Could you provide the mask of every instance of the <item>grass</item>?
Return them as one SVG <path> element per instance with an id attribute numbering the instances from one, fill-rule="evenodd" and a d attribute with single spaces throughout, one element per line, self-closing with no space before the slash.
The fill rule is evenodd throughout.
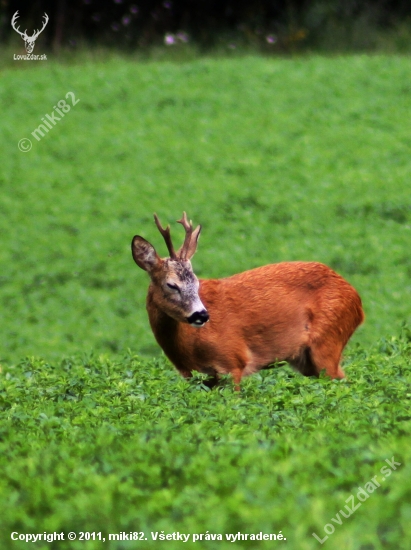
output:
<path id="1" fill-rule="evenodd" d="M 184 63 L 157 62 L 137 63 L 119 58 L 70 64 L 23 62 L 2 70 L 1 82 L 0 247 L 1 358 L 0 389 L 0 496 L 2 548 L 26 548 L 28 543 L 10 542 L 10 532 L 35 533 L 59 531 L 146 532 L 148 547 L 181 548 L 181 542 L 151 540 L 151 531 L 198 533 L 283 533 L 290 548 L 309 550 L 322 546 L 311 533 L 324 537 L 327 523 L 336 528 L 323 547 L 359 550 L 406 549 L 409 538 L 410 362 L 411 268 L 409 245 L 411 227 L 409 114 L 411 106 L 410 61 L 406 56 L 355 56 L 344 57 L 199 59 Z M 198 375 L 190 384 L 180 378 L 160 354 L 150 332 L 144 306 L 148 280 L 131 259 L 130 240 L 138 232 L 166 253 L 151 216 L 155 210 L 163 222 L 179 219 L 183 209 L 204 228 L 193 266 L 200 277 L 220 277 L 266 263 L 287 260 L 319 260 L 337 269 L 361 294 L 367 318 L 347 349 L 345 366 L 350 382 L 306 379 L 284 368 L 245 379 L 241 395 L 234 394 L 229 380 L 216 390 L 206 391 Z M 342 526 L 332 521 L 347 500 L 376 475 L 381 485 Z M 70 90 L 80 101 L 38 142 L 31 134 Z M 382 483 L 380 469 L 393 457 L 402 464 Z M 185 542 L 187 547 L 226 548 L 232 541 Z M 101 548 L 101 542 L 58 543 L 59 548 Z M 106 542 L 104 547 L 117 550 L 136 547 L 136 543 Z M 33 147 L 27 154 L 19 151 L 16 143 L 30 137 Z M 268 547 L 272 543 L 239 541 L 237 547 Z M 174 240 L 182 239 L 182 229 L 173 223 Z"/>
<path id="2" fill-rule="evenodd" d="M 128 348 L 152 356 L 157 350 L 143 309 L 148 280 L 131 259 L 129 244 L 135 232 L 147 237 L 165 254 L 165 248 L 151 216 L 156 210 L 163 222 L 177 220 L 183 209 L 204 228 L 193 266 L 200 277 L 220 277 L 270 262 L 299 259 L 323 261 L 335 268 L 359 289 L 368 319 L 356 340 L 366 345 L 386 335 L 398 334 L 402 323 L 411 317 L 411 302 L 405 299 L 411 288 L 411 265 L 408 252 L 411 226 L 411 207 L 408 179 L 410 165 L 408 115 L 411 108 L 408 58 L 359 56 L 330 59 L 316 58 L 289 60 L 249 58 L 230 60 L 205 59 L 183 64 L 160 63 L 138 64 L 113 59 L 106 64 L 58 65 L 15 65 L 15 69 L 4 71 L 0 94 L 3 116 L 0 138 L 3 152 L 0 179 L 2 193 L 0 227 L 3 238 L 0 298 L 3 308 L 0 325 L 3 338 L 2 361 L 16 361 L 26 355 L 42 355 L 47 361 L 75 351 L 125 352 Z M 70 90 L 80 102 L 38 142 L 31 134 Z M 27 136 L 34 144 L 29 153 L 19 152 L 17 142 Z M 182 239 L 182 228 L 173 223 L 175 241 Z"/>

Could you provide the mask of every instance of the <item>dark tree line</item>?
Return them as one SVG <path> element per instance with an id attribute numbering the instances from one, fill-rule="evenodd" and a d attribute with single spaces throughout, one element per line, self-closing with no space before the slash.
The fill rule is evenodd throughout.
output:
<path id="1" fill-rule="evenodd" d="M 357 21 L 362 21 L 379 28 L 388 28 L 411 17 L 411 3 L 407 0 L 204 0 L 37 0 L 31 2 L 20 0 L 0 0 L 0 41 L 5 42 L 15 35 L 10 23 L 14 12 L 19 11 L 19 26 L 30 34 L 36 29 L 41 28 L 43 14 L 48 13 L 49 21 L 40 38 L 45 47 L 57 49 L 61 47 L 70 48 L 98 44 L 132 49 L 164 44 L 171 46 L 191 42 L 202 48 L 209 48 L 224 43 L 229 47 L 240 45 L 251 45 L 259 47 L 287 49 L 298 43 L 313 44 L 325 29 L 336 28 L 347 29 Z"/>

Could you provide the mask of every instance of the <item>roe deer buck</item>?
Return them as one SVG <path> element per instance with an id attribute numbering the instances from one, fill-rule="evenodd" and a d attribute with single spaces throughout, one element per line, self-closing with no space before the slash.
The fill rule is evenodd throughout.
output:
<path id="1" fill-rule="evenodd" d="M 361 300 L 355 289 L 339 275 L 325 265 L 317 262 L 285 262 L 263 266 L 221 279 L 198 280 L 193 271 L 190 259 L 196 251 L 201 225 L 194 229 L 185 212 L 180 222 L 186 231 L 184 243 L 176 253 L 171 240 L 170 225 L 164 230 L 155 214 L 155 222 L 167 245 L 169 258 L 161 259 L 151 244 L 139 235 L 132 240 L 132 255 L 138 266 L 149 273 L 151 280 L 146 303 L 150 324 L 156 340 L 170 360 L 184 377 L 191 377 L 194 370 L 211 375 L 208 386 L 216 384 L 220 374 L 231 373 L 237 391 L 242 377 L 266 368 L 278 361 L 286 361 L 304 375 L 318 375 L 322 369 L 332 378 L 344 378 L 340 363 L 342 351 L 352 334 L 364 319 Z"/>

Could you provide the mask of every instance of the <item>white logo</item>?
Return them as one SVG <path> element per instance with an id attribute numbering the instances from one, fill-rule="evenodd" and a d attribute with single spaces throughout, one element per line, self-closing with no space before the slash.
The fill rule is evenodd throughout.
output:
<path id="1" fill-rule="evenodd" d="M 35 45 L 35 41 L 47 25 L 49 19 L 48 14 L 44 13 L 43 19 L 44 17 L 43 26 L 40 30 L 35 30 L 32 36 L 28 36 L 25 29 L 24 33 L 19 31 L 19 27 L 15 26 L 18 16 L 18 12 L 17 10 L 11 21 L 12 28 L 19 34 L 20 34 L 23 39 L 25 43 L 25 47 L 28 54 L 32 53 Z"/>

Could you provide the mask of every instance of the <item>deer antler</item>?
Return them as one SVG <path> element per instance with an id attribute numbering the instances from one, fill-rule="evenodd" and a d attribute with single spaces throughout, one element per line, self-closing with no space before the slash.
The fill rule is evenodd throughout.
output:
<path id="1" fill-rule="evenodd" d="M 165 229 L 161 226 L 158 216 L 154 213 L 154 218 L 156 225 L 163 237 L 167 246 L 171 259 L 176 260 L 176 259 L 189 260 L 194 254 L 196 250 L 198 238 L 201 230 L 201 224 L 193 231 L 193 226 L 191 221 L 189 222 L 185 211 L 181 219 L 176 221 L 182 224 L 186 232 L 184 243 L 176 253 L 174 249 L 171 238 L 170 228 L 169 224 Z"/>
<path id="2" fill-rule="evenodd" d="M 201 230 L 201 224 L 194 230 L 193 229 L 192 221 L 189 222 L 187 218 L 186 212 L 183 212 L 183 215 L 181 219 L 176 222 L 182 224 L 186 232 L 186 234 L 184 242 L 180 249 L 177 252 L 177 256 L 181 259 L 186 260 L 191 258 L 194 254 L 196 250 L 198 238 Z"/>
<path id="3" fill-rule="evenodd" d="M 12 19 L 11 24 L 14 30 L 24 38 L 27 37 L 27 33 L 26 35 L 27 30 L 27 28 L 23 34 L 20 30 L 19 32 L 19 27 L 16 28 L 15 24 L 19 16 L 18 13 L 18 11 L 16 11 Z"/>
<path id="4" fill-rule="evenodd" d="M 163 227 L 162 227 L 158 217 L 155 213 L 154 215 L 154 219 L 157 226 L 164 239 L 168 249 L 170 256 L 171 259 L 177 259 L 178 257 L 175 251 L 171 240 L 170 227 L 168 224 L 165 230 Z"/>
<path id="5" fill-rule="evenodd" d="M 39 36 L 46 26 L 49 20 L 48 14 L 44 13 L 43 18 L 45 19 L 43 23 L 43 27 L 38 32 L 38 30 L 34 32 L 31 38 L 34 40 Z"/>

